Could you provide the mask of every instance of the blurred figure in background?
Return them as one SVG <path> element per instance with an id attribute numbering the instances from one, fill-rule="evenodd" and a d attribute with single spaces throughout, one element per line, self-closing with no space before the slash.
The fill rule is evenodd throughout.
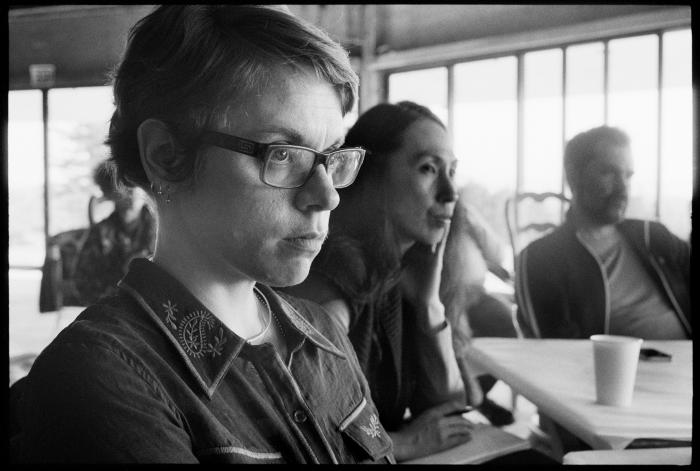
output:
<path id="1" fill-rule="evenodd" d="M 112 164 L 108 161 L 100 163 L 94 170 L 93 178 L 102 193 L 101 201 L 111 201 L 114 205 L 114 211 L 106 218 L 91 225 L 87 238 L 79 253 L 75 274 L 75 284 L 80 301 L 86 306 L 95 302 L 101 297 L 113 294 L 117 291 L 117 283 L 127 273 L 129 262 L 135 258 L 152 256 L 155 245 L 156 224 L 150 209 L 146 203 L 146 194 L 141 188 L 118 185 Z"/>
<path id="2" fill-rule="evenodd" d="M 594 334 L 612 334 L 633 336 L 645 339 L 687 339 L 692 337 L 690 302 L 690 246 L 658 222 L 625 218 L 631 178 L 634 172 L 629 137 L 619 128 L 601 126 L 576 135 L 565 146 L 564 165 L 567 179 L 572 192 L 571 205 L 564 223 L 554 231 L 534 241 L 520 253 L 516 277 L 519 324 L 526 335 L 547 338 L 586 338 Z"/>

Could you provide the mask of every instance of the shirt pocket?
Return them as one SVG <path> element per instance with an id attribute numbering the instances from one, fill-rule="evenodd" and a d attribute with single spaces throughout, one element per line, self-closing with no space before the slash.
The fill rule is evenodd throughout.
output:
<path id="1" fill-rule="evenodd" d="M 393 446 L 390 437 L 379 421 L 379 415 L 374 405 L 364 397 L 361 401 L 341 422 L 338 427 L 344 438 L 361 449 L 366 455 L 362 459 L 371 458 L 374 462 L 386 456 L 390 462 L 393 462 L 392 448 Z"/>

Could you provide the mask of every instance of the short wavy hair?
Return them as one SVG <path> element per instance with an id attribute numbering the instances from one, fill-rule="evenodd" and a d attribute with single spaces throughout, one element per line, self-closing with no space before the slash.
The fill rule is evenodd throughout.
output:
<path id="1" fill-rule="evenodd" d="M 168 126 L 176 142 L 189 156 L 179 168 L 172 169 L 172 181 L 183 180 L 192 174 L 195 165 L 194 156 L 202 132 L 211 124 L 226 119 L 226 104 L 252 93 L 259 93 L 269 81 L 272 73 L 280 67 L 309 71 L 335 88 L 340 98 L 343 115 L 352 109 L 356 100 L 359 80 L 350 63 L 347 51 L 320 29 L 280 8 L 249 5 L 163 5 L 142 19 L 131 29 L 123 58 L 112 74 L 115 110 L 111 120 L 107 143 L 117 170 L 117 178 L 126 184 L 140 186 L 148 191 L 149 181 L 139 159 L 137 129 L 142 122 L 150 118 L 160 119 Z"/>
<path id="2" fill-rule="evenodd" d="M 620 129 L 615 127 L 605 126 L 599 126 L 580 133 L 567 142 L 564 152 L 564 166 L 566 177 L 570 187 L 574 186 L 578 178 L 587 164 L 591 161 L 599 157 L 601 150 L 613 147 L 628 147 L 630 144 L 630 139 L 627 133 Z"/>

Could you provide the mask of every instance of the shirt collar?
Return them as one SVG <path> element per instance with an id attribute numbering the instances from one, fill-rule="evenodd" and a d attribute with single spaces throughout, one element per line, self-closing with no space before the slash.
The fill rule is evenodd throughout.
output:
<path id="1" fill-rule="evenodd" d="M 127 275 L 119 282 L 119 286 L 136 300 L 155 322 L 175 348 L 189 370 L 208 396 L 212 396 L 230 366 L 246 344 L 244 340 L 229 329 L 176 279 L 163 269 L 147 259 L 138 258 L 131 261 Z M 287 333 L 290 350 L 294 350 L 307 339 L 315 346 L 340 357 L 346 357 L 333 344 L 320 333 L 299 313 L 297 309 L 267 286 L 257 284 L 258 289 L 264 294 Z"/>

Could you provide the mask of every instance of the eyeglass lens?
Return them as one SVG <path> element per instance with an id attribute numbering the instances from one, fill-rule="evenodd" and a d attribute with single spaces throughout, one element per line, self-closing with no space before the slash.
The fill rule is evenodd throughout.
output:
<path id="1" fill-rule="evenodd" d="M 292 188 L 303 185 L 312 171 L 316 160 L 313 152 L 305 149 L 289 147 L 271 147 L 268 152 L 262 179 L 268 184 L 281 187 Z M 361 153 L 356 150 L 340 150 L 331 154 L 327 162 L 327 171 L 335 188 L 339 188 L 349 185 L 354 180 L 361 161 Z"/>

